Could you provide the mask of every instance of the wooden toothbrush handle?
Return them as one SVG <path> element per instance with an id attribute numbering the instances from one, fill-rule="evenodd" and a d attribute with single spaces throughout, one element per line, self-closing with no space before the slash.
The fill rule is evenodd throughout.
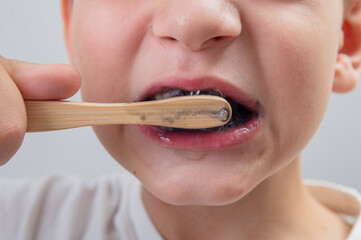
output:
<path id="1" fill-rule="evenodd" d="M 27 132 L 49 131 L 86 126 L 102 125 L 113 124 L 138 124 L 163 126 L 188 129 L 197 128 L 206 128 L 220 126 L 225 124 L 229 121 L 231 114 L 231 108 L 226 100 L 222 98 L 213 96 L 187 96 L 162 100 L 131 103 L 106 103 L 108 104 L 61 101 L 25 101 L 28 121 Z"/>

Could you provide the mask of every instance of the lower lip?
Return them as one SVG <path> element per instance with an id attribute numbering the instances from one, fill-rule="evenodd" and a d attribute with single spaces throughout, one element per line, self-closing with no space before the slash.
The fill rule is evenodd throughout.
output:
<path id="1" fill-rule="evenodd" d="M 223 131 L 205 132 L 168 132 L 163 130 L 163 128 L 154 126 L 142 125 L 139 126 L 142 133 L 149 137 L 154 141 L 164 146 L 169 147 L 181 149 L 200 150 L 217 150 L 231 148 L 244 144 L 251 140 L 254 137 L 261 127 L 261 120 L 259 117 L 255 117 L 245 124 L 239 127 Z"/>

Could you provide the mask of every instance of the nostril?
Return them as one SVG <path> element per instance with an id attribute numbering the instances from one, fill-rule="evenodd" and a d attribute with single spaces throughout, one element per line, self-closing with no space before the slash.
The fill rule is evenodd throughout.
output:
<path id="1" fill-rule="evenodd" d="M 222 36 L 218 36 L 207 40 L 208 41 L 203 42 L 202 44 L 198 46 L 194 46 L 195 51 L 196 50 L 200 50 L 208 48 L 213 45 L 216 46 L 225 46 L 229 44 L 234 40 L 237 39 L 234 37 Z"/>
<path id="2" fill-rule="evenodd" d="M 173 41 L 171 42 L 176 41 L 177 41 L 177 39 L 173 37 L 166 36 L 162 37 L 166 40 Z"/>

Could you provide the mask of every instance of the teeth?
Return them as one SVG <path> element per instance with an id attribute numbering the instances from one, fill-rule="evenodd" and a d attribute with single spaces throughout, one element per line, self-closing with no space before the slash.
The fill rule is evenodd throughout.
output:
<path id="1" fill-rule="evenodd" d="M 169 98 L 181 96 L 185 96 L 190 95 L 190 96 L 197 95 L 210 95 L 224 97 L 222 93 L 218 90 L 204 90 L 190 91 L 186 91 L 178 89 L 168 89 L 164 91 L 159 93 L 153 96 L 154 101 L 155 100 L 167 99 Z"/>
<path id="2" fill-rule="evenodd" d="M 179 89 L 168 89 L 155 95 L 154 98 L 156 100 L 166 99 L 174 97 L 188 95 L 185 92 Z"/>
<path id="3" fill-rule="evenodd" d="M 157 100 L 165 99 L 175 97 L 183 96 L 185 95 L 183 91 L 179 89 L 168 89 L 164 91 L 156 94 L 155 96 L 154 94 L 154 99 Z"/>
<path id="4" fill-rule="evenodd" d="M 195 91 L 191 91 L 190 93 L 191 97 L 193 95 L 200 95 L 201 91 L 199 90 Z"/>
<path id="5" fill-rule="evenodd" d="M 206 90 L 200 91 L 200 94 L 198 95 L 210 95 L 222 97 L 224 98 L 225 97 L 221 92 L 221 91 L 217 89 L 215 90 Z"/>

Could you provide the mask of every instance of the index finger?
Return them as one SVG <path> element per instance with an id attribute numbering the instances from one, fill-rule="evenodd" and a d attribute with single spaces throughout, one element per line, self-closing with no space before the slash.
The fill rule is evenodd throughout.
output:
<path id="1" fill-rule="evenodd" d="M 78 71 L 73 66 L 62 64 L 38 64 L 6 59 L 0 56 L 0 64 L 2 64 L 20 91 L 24 99 L 31 100 L 39 100 L 62 99 L 68 98 L 74 95 L 79 90 L 81 83 L 81 77 Z"/>

